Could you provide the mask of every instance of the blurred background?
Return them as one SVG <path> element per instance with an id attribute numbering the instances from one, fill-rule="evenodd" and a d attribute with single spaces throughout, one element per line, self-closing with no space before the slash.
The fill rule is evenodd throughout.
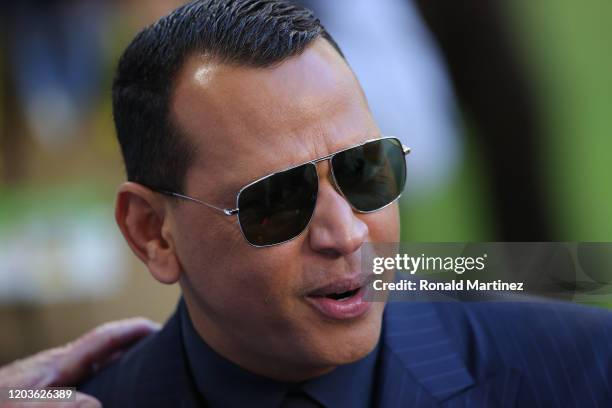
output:
<path id="1" fill-rule="evenodd" d="M 398 136 L 414 150 L 409 157 L 408 187 L 401 200 L 403 241 L 612 241 L 612 53 L 610 49 L 612 3 L 602 0 L 481 1 L 413 0 L 304 0 L 300 2 L 315 10 L 342 48 L 363 85 L 376 118 L 385 134 Z M 156 283 L 129 250 L 113 221 L 114 193 L 124 174 L 112 121 L 110 91 L 113 72 L 120 53 L 137 32 L 184 1 L 26 0 L 2 4 L 0 43 L 0 364 L 70 340 L 100 322 L 139 314 L 163 322 L 174 310 L 179 288 Z"/>

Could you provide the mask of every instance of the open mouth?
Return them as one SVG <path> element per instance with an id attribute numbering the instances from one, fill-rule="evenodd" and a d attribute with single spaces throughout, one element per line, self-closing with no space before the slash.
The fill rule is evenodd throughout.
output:
<path id="1" fill-rule="evenodd" d="M 331 293 L 323 295 L 310 295 L 315 298 L 319 297 L 323 297 L 339 301 L 345 301 L 349 299 L 356 294 L 362 288 L 360 287 L 357 288 L 349 291 Z"/>
<path id="2" fill-rule="evenodd" d="M 324 316 L 336 320 L 343 320 L 356 318 L 365 314 L 370 309 L 370 303 L 363 300 L 365 294 L 367 281 L 361 277 L 354 279 L 347 279 L 334 282 L 308 294 L 306 298 L 309 303 Z"/>

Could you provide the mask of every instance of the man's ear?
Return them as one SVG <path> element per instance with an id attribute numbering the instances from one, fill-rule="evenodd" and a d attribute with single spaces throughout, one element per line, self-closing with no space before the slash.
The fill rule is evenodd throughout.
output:
<path id="1" fill-rule="evenodd" d="M 153 277 L 161 283 L 170 284 L 174 283 L 179 279 L 181 269 L 170 227 L 171 220 L 167 211 L 167 204 L 163 196 L 138 183 L 126 182 L 119 187 L 117 194 L 115 210 L 115 219 L 124 237 L 135 254 L 148 268 Z"/>

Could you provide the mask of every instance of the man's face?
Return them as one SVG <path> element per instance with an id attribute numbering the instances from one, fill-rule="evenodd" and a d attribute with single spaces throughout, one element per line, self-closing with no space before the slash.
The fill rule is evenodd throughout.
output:
<path id="1" fill-rule="evenodd" d="M 241 234 L 237 219 L 190 202 L 181 202 L 170 207 L 172 235 L 182 269 L 181 284 L 191 317 L 199 333 L 215 350 L 243 367 L 273 377 L 298 380 L 328 371 L 336 366 L 360 359 L 373 349 L 379 337 L 384 303 L 374 303 L 355 315 L 331 316 L 316 306 L 308 295 L 323 286 L 357 276 L 361 271 L 361 246 L 367 242 L 391 242 L 399 240 L 399 217 L 396 203 L 371 214 L 356 214 L 333 186 L 328 161 L 318 163 L 319 187 L 316 208 L 308 229 L 295 239 L 280 245 L 258 248 L 249 245 Z M 173 119 L 195 148 L 196 158 L 186 177 L 185 193 L 223 208 L 234 208 L 237 191 L 247 183 L 273 172 L 327 155 L 380 135 L 357 80 L 342 58 L 325 40 L 319 39 L 301 54 L 271 68 L 258 69 L 217 64 L 202 56 L 190 57 L 178 75 L 171 109 Z"/>

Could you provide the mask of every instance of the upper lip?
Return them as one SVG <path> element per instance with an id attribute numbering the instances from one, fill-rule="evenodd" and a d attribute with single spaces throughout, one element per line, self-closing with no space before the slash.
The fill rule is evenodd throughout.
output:
<path id="1" fill-rule="evenodd" d="M 365 285 L 374 276 L 370 277 L 364 275 L 354 275 L 356 276 L 338 279 L 331 282 L 322 286 L 320 286 L 313 290 L 308 292 L 306 296 L 324 296 L 336 293 L 342 293 L 354 290 L 359 288 Z"/>

